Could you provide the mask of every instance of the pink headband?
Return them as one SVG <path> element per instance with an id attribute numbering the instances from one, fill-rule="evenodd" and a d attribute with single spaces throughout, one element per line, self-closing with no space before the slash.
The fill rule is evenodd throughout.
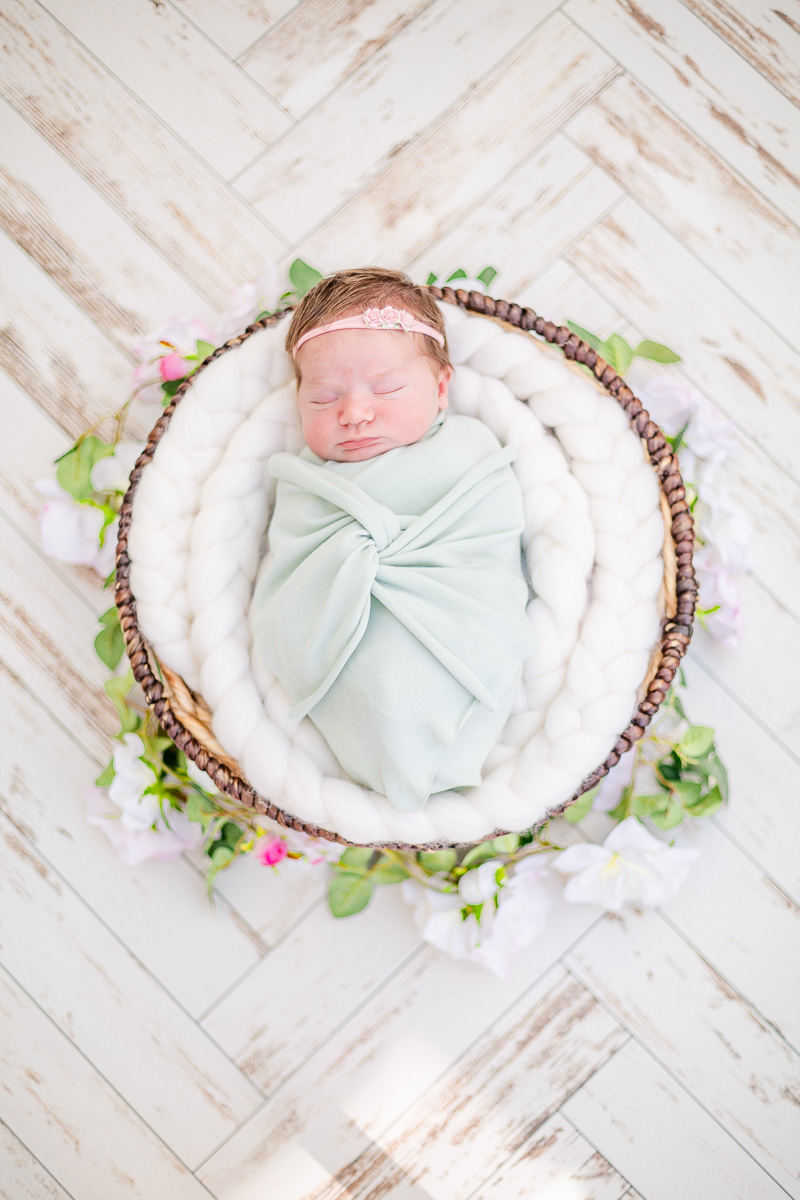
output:
<path id="1" fill-rule="evenodd" d="M 380 330 L 399 330 L 420 333 L 433 338 L 444 347 L 444 338 L 440 332 L 416 319 L 411 313 L 388 306 L 381 309 L 374 307 L 368 309 L 360 316 L 347 317 L 325 325 L 314 328 L 304 334 L 295 345 L 292 352 L 294 358 L 300 347 L 308 340 L 319 335 L 342 329 L 366 328 Z"/>

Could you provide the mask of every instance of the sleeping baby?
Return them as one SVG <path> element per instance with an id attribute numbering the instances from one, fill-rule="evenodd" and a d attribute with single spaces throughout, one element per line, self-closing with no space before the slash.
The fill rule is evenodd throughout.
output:
<path id="1" fill-rule="evenodd" d="M 433 793 L 479 784 L 485 761 L 508 717 L 523 662 L 533 649 L 525 609 L 529 593 L 521 569 L 522 499 L 510 463 L 514 457 L 480 420 L 446 413 L 451 375 L 442 316 L 434 300 L 399 272 L 365 268 L 340 272 L 316 284 L 295 311 L 285 344 L 294 361 L 304 448 L 299 454 L 279 453 L 270 458 L 269 472 L 278 482 L 269 532 L 269 555 L 256 586 L 253 609 L 254 648 L 290 695 L 293 720 L 309 716 L 350 778 L 386 796 L 395 809 L 419 810 Z"/>

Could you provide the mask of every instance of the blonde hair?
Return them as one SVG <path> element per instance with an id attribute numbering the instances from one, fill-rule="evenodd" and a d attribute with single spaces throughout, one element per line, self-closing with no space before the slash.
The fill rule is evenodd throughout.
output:
<path id="1" fill-rule="evenodd" d="M 297 342 L 309 330 L 346 316 L 358 314 L 370 307 L 381 308 L 391 303 L 394 307 L 407 310 L 420 320 L 438 330 L 445 338 L 444 347 L 426 334 L 401 334 L 416 339 L 420 350 L 442 367 L 451 367 L 447 347 L 444 319 L 433 297 L 402 272 L 375 267 L 363 267 L 339 271 L 317 283 L 306 295 L 295 310 L 286 338 L 285 347 L 290 356 Z M 299 382 L 301 375 L 298 363 L 294 360 L 295 373 Z"/>

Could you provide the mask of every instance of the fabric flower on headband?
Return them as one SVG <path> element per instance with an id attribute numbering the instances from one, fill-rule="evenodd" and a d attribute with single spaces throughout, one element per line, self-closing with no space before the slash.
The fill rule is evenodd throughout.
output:
<path id="1" fill-rule="evenodd" d="M 404 310 L 398 310 L 391 306 L 387 306 L 382 309 L 375 307 L 366 310 L 363 317 L 365 326 L 372 328 L 386 329 L 401 328 L 407 332 L 411 330 L 415 319 L 412 314 Z"/>

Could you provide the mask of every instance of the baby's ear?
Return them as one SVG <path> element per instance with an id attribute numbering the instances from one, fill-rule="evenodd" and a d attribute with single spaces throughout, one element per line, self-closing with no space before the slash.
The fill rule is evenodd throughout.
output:
<path id="1" fill-rule="evenodd" d="M 439 407 L 439 412 L 447 407 L 449 402 L 448 397 L 449 385 L 453 372 L 452 366 L 448 365 L 441 368 L 439 374 L 439 385 L 438 389 Z"/>

